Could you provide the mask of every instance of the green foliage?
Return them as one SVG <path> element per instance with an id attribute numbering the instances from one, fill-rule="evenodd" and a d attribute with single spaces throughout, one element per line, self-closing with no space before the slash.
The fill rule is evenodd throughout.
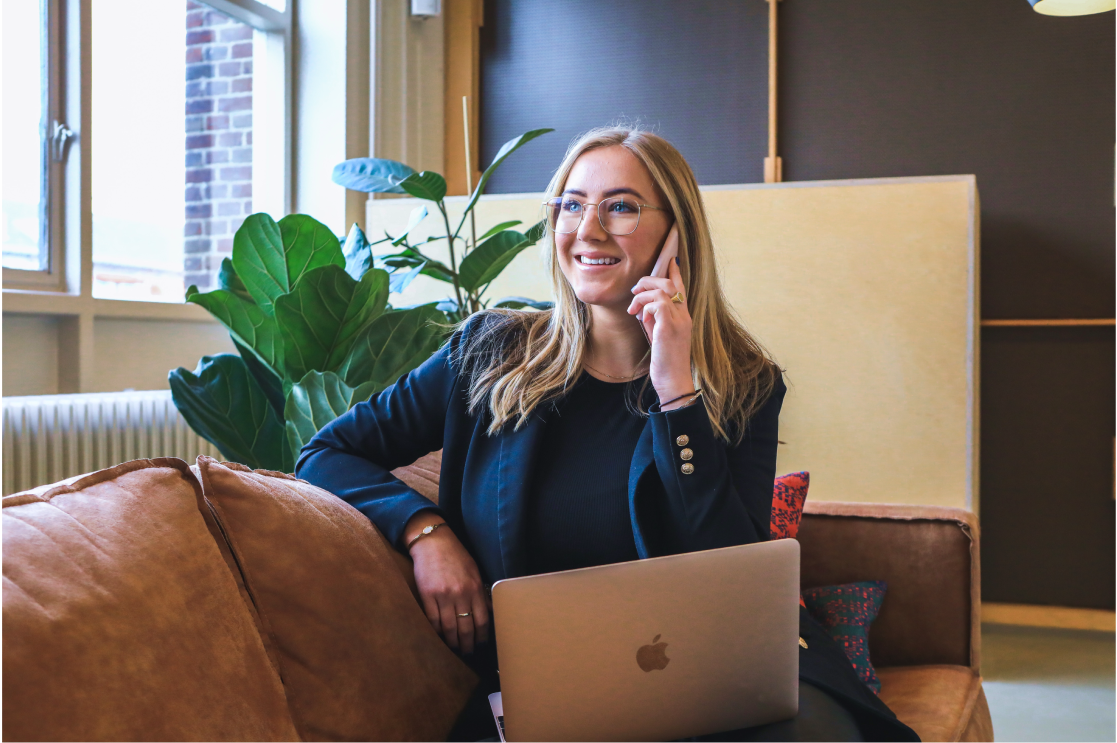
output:
<path id="1" fill-rule="evenodd" d="M 371 242 L 356 224 L 343 240 L 308 215 L 289 215 L 277 222 L 264 213 L 249 215 L 234 236 L 232 257 L 221 261 L 217 289 L 203 293 L 191 285 L 185 300 L 203 307 L 227 328 L 238 353 L 204 357 L 193 372 L 180 367 L 169 374 L 174 403 L 194 430 L 215 445 L 226 458 L 257 468 L 291 472 L 302 447 L 323 427 L 356 404 L 380 392 L 430 357 L 446 339 L 447 326 L 490 304 L 483 296 L 489 285 L 519 253 L 538 242 L 545 232 L 542 222 L 521 233 L 511 229 L 521 222 L 498 223 L 479 238 L 460 235 L 493 171 L 515 150 L 551 129 L 540 129 L 525 133 L 505 144 L 480 179 L 455 230 L 451 230 L 445 204 L 446 181 L 438 172 L 418 171 L 395 161 L 371 158 L 350 159 L 333 168 L 333 181 L 347 188 L 366 192 L 407 194 L 433 204 L 442 218 L 445 234 L 415 245 L 410 234 L 431 212 L 425 204 L 414 209 L 405 232 Z M 441 302 L 395 310 L 388 303 L 389 293 L 402 293 L 419 274 L 450 284 L 454 294 Z M 497 307 L 546 309 L 551 304 L 516 296 L 499 301 Z M 450 266 L 423 253 L 427 242 L 447 240 Z M 398 252 L 375 256 L 372 246 L 387 242 Z"/>

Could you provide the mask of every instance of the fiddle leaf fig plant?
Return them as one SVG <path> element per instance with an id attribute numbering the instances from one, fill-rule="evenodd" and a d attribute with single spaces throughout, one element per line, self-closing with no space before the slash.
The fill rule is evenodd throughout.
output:
<path id="1" fill-rule="evenodd" d="M 404 232 L 372 242 L 355 223 L 344 239 L 310 216 L 295 213 L 276 221 L 264 212 L 248 216 L 235 234 L 231 258 L 224 258 L 217 276 L 218 288 L 204 293 L 191 285 L 185 301 L 201 306 L 226 327 L 238 353 L 203 357 L 194 372 L 181 367 L 168 374 L 173 400 L 188 424 L 228 459 L 256 468 L 291 472 L 301 449 L 323 426 L 423 363 L 442 345 L 452 325 L 489 306 L 486 289 L 516 255 L 543 237 L 543 222 L 522 233 L 512 230 L 520 222 L 501 222 L 477 238 L 472 212 L 491 174 L 504 159 L 521 146 L 551 129 L 529 131 L 505 144 L 481 178 L 453 230 L 445 204 L 447 183 L 440 174 L 411 168 L 391 160 L 364 158 L 345 161 L 334 169 L 333 180 L 347 188 L 364 192 L 406 194 L 430 203 L 442 219 L 445 235 L 412 242 L 411 232 L 432 213 L 425 204 L 414 209 Z M 403 293 L 420 273 L 452 286 L 453 294 L 442 301 L 394 309 L 388 295 Z M 545 309 L 551 303 L 511 296 L 496 303 L 496 307 Z M 447 241 L 449 266 L 426 255 L 426 245 L 439 240 Z M 373 246 L 387 243 L 394 252 L 374 256 Z M 468 219 L 470 236 L 462 235 Z"/>

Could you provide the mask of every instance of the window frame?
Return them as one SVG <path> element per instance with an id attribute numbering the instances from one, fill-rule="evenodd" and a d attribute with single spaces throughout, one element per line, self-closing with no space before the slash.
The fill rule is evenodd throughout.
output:
<path id="1" fill-rule="evenodd" d="M 39 210 L 45 217 L 40 227 L 47 245 L 47 267 L 41 271 L 3 268 L 2 276 L 5 310 L 20 312 L 46 307 L 32 295 L 49 295 L 62 300 L 49 314 L 80 315 L 93 311 L 85 306 L 90 302 L 105 309 L 105 303 L 134 305 L 127 315 L 137 315 L 144 306 L 155 316 L 165 316 L 167 311 L 156 307 L 175 304 L 111 299 L 92 299 L 91 145 L 96 138 L 91 126 L 92 84 L 92 0 L 45 0 L 47 134 L 41 142 L 47 166 L 44 170 L 44 190 L 47 194 Z M 294 88 L 293 41 L 295 0 L 287 0 L 283 12 L 256 0 L 197 0 L 261 32 L 281 36 L 283 49 L 282 92 L 283 212 L 290 212 L 292 204 Z M 54 157 L 51 133 L 56 121 L 74 132 L 63 146 L 59 158 Z M 193 316 L 198 308 L 178 305 L 184 315 Z M 80 307 L 62 297 L 79 300 Z"/>

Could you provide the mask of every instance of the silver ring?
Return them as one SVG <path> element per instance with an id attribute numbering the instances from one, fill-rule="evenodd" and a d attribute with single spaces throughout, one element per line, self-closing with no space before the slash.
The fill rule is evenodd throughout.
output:
<path id="1" fill-rule="evenodd" d="M 460 618 L 466 618 L 471 616 L 471 612 L 467 612 L 465 613 L 459 613 L 456 615 Z"/>

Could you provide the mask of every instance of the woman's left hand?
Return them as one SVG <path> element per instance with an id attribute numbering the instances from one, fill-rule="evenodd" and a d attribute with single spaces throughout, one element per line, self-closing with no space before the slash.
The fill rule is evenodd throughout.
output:
<path id="1" fill-rule="evenodd" d="M 681 272 L 675 260 L 669 263 L 667 278 L 642 277 L 632 290 L 635 296 L 627 312 L 640 318 L 651 344 L 651 382 L 661 400 L 668 400 L 694 391 L 691 367 L 691 346 L 692 320 L 687 307 Z M 672 302 L 671 298 L 677 292 L 683 295 L 684 302 Z"/>

